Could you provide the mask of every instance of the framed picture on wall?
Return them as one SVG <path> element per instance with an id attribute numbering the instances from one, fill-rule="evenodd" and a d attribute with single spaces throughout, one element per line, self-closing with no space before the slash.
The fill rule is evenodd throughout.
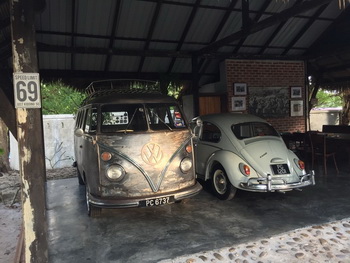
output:
<path id="1" fill-rule="evenodd" d="M 300 87 L 291 87 L 291 98 L 302 98 L 302 88 Z"/>
<path id="2" fill-rule="evenodd" d="M 303 116 L 303 100 L 292 100 L 290 104 L 290 115 L 293 116 Z"/>
<path id="3" fill-rule="evenodd" d="M 242 111 L 246 110 L 246 97 L 232 97 L 232 111 Z"/>
<path id="4" fill-rule="evenodd" d="M 233 92 L 234 90 L 233 94 L 236 95 L 247 95 L 247 84 L 245 83 L 234 83 Z"/>

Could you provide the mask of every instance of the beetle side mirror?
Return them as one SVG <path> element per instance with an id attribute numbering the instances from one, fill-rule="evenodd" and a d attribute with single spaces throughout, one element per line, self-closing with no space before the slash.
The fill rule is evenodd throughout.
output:
<path id="1" fill-rule="evenodd" d="M 80 128 L 77 128 L 74 133 L 76 135 L 74 136 L 80 137 L 84 135 L 84 131 Z"/>

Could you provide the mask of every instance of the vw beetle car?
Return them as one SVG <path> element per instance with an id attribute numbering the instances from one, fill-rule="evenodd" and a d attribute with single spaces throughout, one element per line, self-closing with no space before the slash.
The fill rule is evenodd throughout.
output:
<path id="1" fill-rule="evenodd" d="M 237 189 L 259 192 L 288 191 L 304 187 L 315 184 L 314 175 L 314 171 L 306 172 L 304 162 L 300 160 L 294 153 L 287 148 L 283 140 L 277 131 L 263 119 L 249 114 L 233 113 L 226 113 L 222 114 L 214 114 L 202 116 L 195 118 L 191 124 L 195 135 L 194 145 L 195 149 L 196 171 L 198 178 L 209 182 L 214 193 L 219 199 L 228 200 L 234 197 Z"/>
<path id="2" fill-rule="evenodd" d="M 122 80 L 92 82 L 87 89 L 88 97 L 78 111 L 75 126 L 74 144 L 77 171 L 80 184 L 85 184 L 88 213 L 92 216 L 98 216 L 103 208 L 120 208 L 154 206 L 177 202 L 195 195 L 203 188 L 196 180 L 193 162 L 192 135 L 180 107 L 174 98 L 163 95 L 155 90 L 156 83 L 144 81 L 137 81 L 137 83 L 147 87 L 148 91 L 133 88 L 133 82 Z"/>

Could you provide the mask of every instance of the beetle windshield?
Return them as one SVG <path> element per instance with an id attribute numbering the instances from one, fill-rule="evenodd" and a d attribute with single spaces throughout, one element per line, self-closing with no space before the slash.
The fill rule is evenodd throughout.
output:
<path id="1" fill-rule="evenodd" d="M 255 137 L 266 136 L 275 136 L 279 137 L 279 135 L 277 131 L 270 125 L 266 123 L 262 122 L 246 122 L 248 123 L 243 123 L 232 125 L 232 127 L 231 128 L 235 136 L 239 139 L 243 139 Z"/>

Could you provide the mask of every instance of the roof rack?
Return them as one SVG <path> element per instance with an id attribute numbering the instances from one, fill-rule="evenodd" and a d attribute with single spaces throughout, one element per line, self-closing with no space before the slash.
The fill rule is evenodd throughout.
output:
<path id="1" fill-rule="evenodd" d="M 107 95 L 112 94 L 150 94 L 148 93 L 155 94 L 161 94 L 158 82 L 146 80 L 130 79 L 112 79 L 110 80 L 94 81 L 87 87 L 85 91 L 88 96 L 88 99 L 95 97 Z"/>

